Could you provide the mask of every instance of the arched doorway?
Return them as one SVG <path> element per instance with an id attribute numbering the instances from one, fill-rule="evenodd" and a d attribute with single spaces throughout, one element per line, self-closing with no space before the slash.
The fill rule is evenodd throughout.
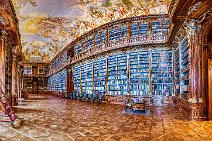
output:
<path id="1" fill-rule="evenodd" d="M 205 26 L 203 34 L 203 58 L 202 62 L 203 70 L 202 74 L 203 82 L 205 83 L 202 83 L 202 89 L 205 96 L 206 101 L 207 105 L 207 109 L 208 119 L 211 120 L 212 120 L 212 20 Z"/>

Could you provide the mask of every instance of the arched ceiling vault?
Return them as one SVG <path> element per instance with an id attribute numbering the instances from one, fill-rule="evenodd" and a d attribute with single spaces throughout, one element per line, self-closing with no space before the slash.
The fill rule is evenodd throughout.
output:
<path id="1" fill-rule="evenodd" d="M 168 13 L 168 10 L 171 0 L 12 0 L 14 6 L 19 20 L 20 30 L 23 48 L 23 52 L 27 60 L 36 57 L 43 61 L 48 62 L 60 51 L 68 44 L 75 39 L 84 33 L 96 27 L 111 21 L 118 19 L 135 16 L 144 15 L 157 14 L 161 14 Z"/>

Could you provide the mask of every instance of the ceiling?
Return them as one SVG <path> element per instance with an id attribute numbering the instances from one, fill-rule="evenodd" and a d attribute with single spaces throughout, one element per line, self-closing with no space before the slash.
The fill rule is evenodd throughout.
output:
<path id="1" fill-rule="evenodd" d="M 168 12 L 168 8 L 170 4 L 171 0 L 12 0 L 19 20 L 19 24 L 23 48 L 23 52 L 27 61 L 41 61 L 48 62 L 60 51 L 68 44 L 75 39 L 81 35 L 85 32 L 90 30 L 98 26 L 117 19 L 134 16 L 153 14 L 163 14 Z"/>

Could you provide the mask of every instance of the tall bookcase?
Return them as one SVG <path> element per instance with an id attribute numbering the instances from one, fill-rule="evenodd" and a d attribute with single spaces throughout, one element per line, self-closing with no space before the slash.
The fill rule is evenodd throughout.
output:
<path id="1" fill-rule="evenodd" d="M 173 90 L 172 86 L 173 82 L 172 67 L 172 51 L 170 50 L 152 50 L 152 78 L 151 76 L 152 82 L 151 80 L 152 86 L 152 95 L 156 95 L 171 96 L 172 94 L 172 90 Z"/>
<path id="2" fill-rule="evenodd" d="M 150 89 L 149 91 L 150 85 L 149 87 L 150 83 L 150 74 L 149 76 L 150 68 L 150 52 L 148 51 L 141 51 L 139 54 L 139 64 L 140 72 L 139 70 L 140 78 L 139 92 L 139 96 L 140 95 L 146 96 L 149 95 Z"/>
<path id="3" fill-rule="evenodd" d="M 92 94 L 93 92 L 93 62 L 89 61 L 91 62 L 86 63 L 86 92 L 85 90 L 86 94 Z"/>
<path id="4" fill-rule="evenodd" d="M 94 71 L 94 91 L 97 92 L 106 93 L 106 63 L 107 59 L 105 58 L 101 58 L 99 59 L 94 61 L 94 69 L 93 67 Z"/>
<path id="5" fill-rule="evenodd" d="M 139 26 L 137 22 L 133 23 L 132 23 L 130 28 L 131 28 L 130 36 L 132 37 L 133 36 L 138 36 L 139 32 Z"/>
<path id="6" fill-rule="evenodd" d="M 82 64 L 81 67 L 81 92 L 84 92 L 85 94 L 86 90 L 86 74 L 87 70 L 86 72 L 87 67 L 86 69 L 87 65 L 86 64 Z"/>
<path id="7" fill-rule="evenodd" d="M 156 96 L 169 96 L 173 95 L 173 74 L 172 49 L 147 49 L 145 50 L 133 51 L 126 54 L 122 53 L 112 54 L 108 56 L 96 59 L 92 63 L 91 61 L 85 62 L 81 64 L 81 71 L 79 66 L 74 66 L 74 84 L 75 90 L 79 90 L 81 85 L 82 91 L 89 94 L 94 92 L 101 92 L 116 96 L 128 95 L 129 93 L 134 96 L 147 96 L 151 95 Z M 108 85 L 105 84 L 108 79 Z"/>
<path id="8" fill-rule="evenodd" d="M 149 85 L 150 77 L 149 79 L 150 58 L 150 52 L 146 51 L 141 51 L 139 52 L 134 52 L 130 53 L 129 57 L 130 59 L 130 91 L 131 95 L 141 95 L 146 96 L 144 95 L 149 95 Z"/>
<path id="9" fill-rule="evenodd" d="M 176 97 L 180 96 L 180 57 L 179 50 L 179 46 L 175 48 L 174 49 L 174 81 L 175 89 L 173 90 L 175 90 L 174 94 L 176 95 L 174 96 L 178 96 Z"/>
<path id="10" fill-rule="evenodd" d="M 130 94 L 132 95 L 136 95 L 140 92 L 139 89 L 140 80 L 139 77 L 139 68 L 140 70 L 138 63 L 139 65 L 138 56 L 139 56 L 138 52 L 131 52 L 129 55 L 130 72 Z"/>
<path id="11" fill-rule="evenodd" d="M 74 66 L 73 70 L 74 82 L 74 91 L 77 93 L 81 92 L 80 91 L 81 76 L 80 72 L 81 70 L 81 65 L 77 66 Z"/>
<path id="12" fill-rule="evenodd" d="M 162 95 L 162 77 L 160 65 L 161 61 L 161 57 L 160 52 L 159 50 L 152 50 L 151 63 L 152 63 L 151 68 L 152 66 L 151 75 L 151 79 L 152 91 L 152 95 Z"/>
<path id="13" fill-rule="evenodd" d="M 128 91 L 128 74 L 127 69 L 128 71 L 127 66 L 128 68 L 127 59 L 127 55 L 125 54 L 118 54 L 117 59 L 117 72 L 116 70 L 117 74 L 117 95 L 127 95 Z"/>
<path id="14" fill-rule="evenodd" d="M 66 86 L 67 74 L 67 70 L 65 69 L 49 77 L 49 81 L 48 79 L 49 86 L 48 86 L 50 91 L 65 92 L 66 92 Z"/>
<path id="15" fill-rule="evenodd" d="M 189 52 L 188 41 L 186 37 L 181 41 L 180 46 L 180 80 L 181 78 L 180 83 L 180 88 L 181 98 L 184 98 L 182 99 L 188 100 L 188 96 L 190 91 L 190 77 L 189 73 L 190 67 Z"/>
<path id="16" fill-rule="evenodd" d="M 12 45 L 13 47 L 12 42 L 13 41 L 9 40 L 10 39 L 9 37 L 7 41 L 6 44 L 7 45 L 6 48 L 5 55 L 6 59 L 5 66 L 6 75 L 5 78 L 5 82 L 6 94 L 9 96 L 13 95 L 12 94 Z"/>
<path id="17" fill-rule="evenodd" d="M 172 55 L 172 51 L 170 50 L 162 50 L 161 53 L 161 62 L 160 67 L 161 65 L 162 82 L 162 90 L 163 96 L 172 96 L 173 94 L 173 68 Z"/>
<path id="18" fill-rule="evenodd" d="M 116 90 L 117 86 L 117 80 L 116 82 L 117 78 L 117 72 L 116 74 L 117 68 L 117 55 L 112 55 L 114 56 L 109 56 L 108 59 L 108 94 L 111 95 L 117 95 L 117 90 L 116 92 L 117 88 Z"/>

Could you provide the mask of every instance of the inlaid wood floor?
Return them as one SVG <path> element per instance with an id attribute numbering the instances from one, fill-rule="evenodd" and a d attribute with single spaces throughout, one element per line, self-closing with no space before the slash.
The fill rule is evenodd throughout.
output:
<path id="1" fill-rule="evenodd" d="M 150 108 L 150 113 L 146 115 L 139 115 L 127 114 L 123 112 L 124 106 L 119 105 L 103 104 L 99 105 L 86 102 L 82 102 L 66 99 L 56 96 L 38 94 L 40 95 L 30 95 L 28 100 L 23 101 L 22 105 L 15 107 L 16 113 L 23 121 L 23 125 L 17 129 L 12 128 L 9 123 L 0 123 L 0 140 L 11 141 L 78 141 L 142 141 L 140 140 L 149 141 L 207 141 L 212 140 L 212 121 L 195 122 L 187 120 L 186 117 L 177 110 L 170 107 L 162 107 Z"/>

